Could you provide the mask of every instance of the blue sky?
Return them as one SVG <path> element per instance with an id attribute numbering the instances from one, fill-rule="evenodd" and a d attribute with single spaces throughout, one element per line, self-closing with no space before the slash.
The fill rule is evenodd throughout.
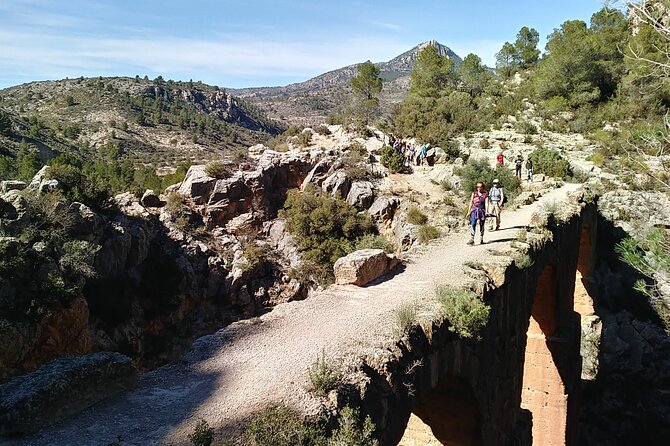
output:
<path id="1" fill-rule="evenodd" d="M 494 55 L 505 41 L 514 41 L 516 33 L 524 25 L 539 30 L 542 49 L 547 35 L 567 19 L 580 19 L 588 22 L 592 14 L 603 6 L 602 0 L 440 1 L 378 1 L 352 0 L 327 2 L 282 0 L 270 1 L 242 0 L 145 1 L 139 0 L 0 0 L 0 88 L 31 81 L 84 76 L 162 76 L 166 79 L 202 81 L 206 83 L 226 87 L 283 85 L 302 81 L 326 71 L 370 59 L 374 62 L 385 61 L 426 40 L 435 39 L 451 48 L 462 57 L 474 51 L 490 66 L 494 66 Z"/>

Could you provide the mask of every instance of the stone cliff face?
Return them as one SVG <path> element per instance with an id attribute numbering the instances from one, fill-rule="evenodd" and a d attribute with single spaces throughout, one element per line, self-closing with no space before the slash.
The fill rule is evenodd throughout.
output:
<path id="1" fill-rule="evenodd" d="M 34 370 L 44 363 L 66 354 L 77 355 L 100 350 L 117 351 L 132 357 L 140 367 L 153 367 L 175 357 L 186 349 L 197 336 L 207 333 L 241 317 L 249 317 L 265 306 L 306 297 L 307 289 L 301 284 L 288 278 L 287 271 L 296 260 L 268 254 L 279 247 L 290 253 L 291 237 L 264 223 L 275 218 L 288 188 L 299 187 L 320 156 L 308 153 L 294 156 L 268 155 L 261 159 L 256 170 L 244 172 L 226 181 L 205 177 L 201 168 L 192 168 L 181 187 L 192 203 L 189 211 L 208 225 L 209 232 L 184 231 L 175 227 L 166 209 L 144 208 L 130 193 L 115 197 L 121 213 L 97 213 L 81 203 L 61 204 L 72 221 L 68 236 L 100 246 L 93 261 L 95 276 L 87 279 L 79 296 L 59 303 L 44 318 L 11 317 L 0 325 L 0 370 L 5 377 Z M 3 229 L 21 230 L 20 225 L 29 223 L 24 201 L 3 195 Z M 252 264 L 245 258 L 244 245 L 248 232 L 265 233 L 267 254 Z M 2 241 L 21 246 L 20 239 L 4 237 Z"/>

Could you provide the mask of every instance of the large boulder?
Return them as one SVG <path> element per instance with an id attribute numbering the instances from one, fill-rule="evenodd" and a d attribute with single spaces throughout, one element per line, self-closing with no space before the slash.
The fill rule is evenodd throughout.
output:
<path id="1" fill-rule="evenodd" d="M 103 235 L 105 220 L 89 207 L 82 203 L 74 202 L 68 206 L 68 214 L 71 219 L 71 224 L 69 234 L 74 237 L 80 239 L 84 239 L 92 242 L 97 240 Z"/>
<path id="2" fill-rule="evenodd" d="M 118 353 L 108 352 L 101 352 L 83 356 L 71 356 L 59 358 L 48 363 L 32 373 L 18 377 L 0 386 L 0 435 L 11 435 L 31 432 L 76 413 L 102 400 L 134 386 L 136 379 L 136 373 L 130 358 Z"/>
<path id="3" fill-rule="evenodd" d="M 355 207 L 360 211 L 368 209 L 373 203 L 375 195 L 374 194 L 374 187 L 372 183 L 368 181 L 354 181 L 352 184 L 346 199 L 349 204 Z"/>
<path id="4" fill-rule="evenodd" d="M 349 284 L 362 286 L 380 277 L 398 265 L 398 260 L 393 256 L 389 256 L 381 249 L 363 249 L 354 252 L 344 257 L 339 258 L 334 265 L 335 282 L 342 285 Z"/>

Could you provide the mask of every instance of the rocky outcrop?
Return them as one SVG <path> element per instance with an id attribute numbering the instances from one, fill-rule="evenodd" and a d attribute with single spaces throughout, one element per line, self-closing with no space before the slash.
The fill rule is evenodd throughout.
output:
<path id="1" fill-rule="evenodd" d="M 400 204 L 400 197 L 394 196 L 383 196 L 377 198 L 373 203 L 368 210 L 368 212 L 375 220 L 378 223 L 386 225 L 390 224 L 394 217 L 397 209 Z"/>
<path id="2" fill-rule="evenodd" d="M 153 190 L 147 189 L 144 193 L 139 202 L 146 208 L 152 208 L 161 207 L 165 205 L 165 204 Z"/>
<path id="3" fill-rule="evenodd" d="M 180 185 L 177 192 L 193 200 L 194 204 L 203 204 L 207 202 L 217 180 L 209 176 L 205 171 L 205 165 L 195 165 L 190 167 L 184 179 Z"/>
<path id="4" fill-rule="evenodd" d="M 28 203 L 18 190 L 12 190 L 4 194 L 0 195 L 0 233 L 10 235 L 15 235 L 20 233 L 30 222 L 30 217 L 28 211 Z"/>
<path id="5" fill-rule="evenodd" d="M 397 266 L 399 262 L 397 258 L 388 255 L 381 249 L 362 249 L 354 252 L 337 260 L 334 265 L 335 284 L 343 285 L 350 284 L 362 286 L 382 276 Z"/>
<path id="6" fill-rule="evenodd" d="M 347 198 L 352 186 L 352 182 L 344 170 L 338 170 L 329 176 L 323 181 L 322 186 L 323 191 L 334 197 Z"/>
<path id="7" fill-rule="evenodd" d="M 12 190 L 22 190 L 26 188 L 27 184 L 23 181 L 11 180 L 4 180 L 0 182 L 0 193 L 4 193 L 8 192 Z"/>
<path id="8" fill-rule="evenodd" d="M 18 377 L 7 383 L 0 386 L 0 435 L 11 435 L 31 432 L 62 419 L 94 404 L 99 401 L 132 387 L 136 380 L 136 373 L 129 358 L 117 353 L 101 352 L 85 356 L 71 356 L 59 358 L 43 366 L 35 372 Z"/>
<path id="9" fill-rule="evenodd" d="M 235 173 L 231 178 L 210 181 L 203 179 L 194 192 L 194 182 L 187 177 L 179 188 L 179 193 L 188 193 L 191 198 L 198 197 L 194 202 L 201 205 L 207 203 L 200 210 L 208 227 L 225 226 L 227 222 L 241 214 L 250 213 L 256 217 L 258 225 L 275 216 L 277 211 L 283 204 L 287 190 L 300 187 L 308 174 L 323 155 L 320 151 L 313 154 L 304 152 L 284 154 L 268 150 L 263 153 L 255 170 Z M 197 176 L 194 169 L 193 177 Z"/>
<path id="10" fill-rule="evenodd" d="M 374 194 L 374 187 L 372 183 L 368 181 L 354 181 L 347 195 L 346 200 L 349 204 L 355 207 L 360 211 L 368 209 L 373 203 L 375 195 Z"/>

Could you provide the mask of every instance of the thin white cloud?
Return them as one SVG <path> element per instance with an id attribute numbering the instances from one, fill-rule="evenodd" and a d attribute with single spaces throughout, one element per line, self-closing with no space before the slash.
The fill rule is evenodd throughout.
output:
<path id="1" fill-rule="evenodd" d="M 404 44 L 392 40 L 360 38 L 333 41 L 288 41 L 281 42 L 243 35 L 221 36 L 221 40 L 185 39 L 172 38 L 120 39 L 87 36 L 83 38 L 65 35 L 43 34 L 0 30 L 0 47 L 4 48 L 0 56 L 0 79 L 9 77 L 3 71 L 32 75 L 34 79 L 55 78 L 69 76 L 93 76 L 126 71 L 128 75 L 146 72 L 189 78 L 213 78 L 225 80 L 232 77 L 308 77 L 330 70 L 369 59 L 386 60 L 407 49 Z"/>
<path id="2" fill-rule="evenodd" d="M 402 26 L 393 23 L 378 21 L 366 21 L 365 23 L 385 29 L 391 30 L 394 31 L 398 31 L 402 30 Z"/>

